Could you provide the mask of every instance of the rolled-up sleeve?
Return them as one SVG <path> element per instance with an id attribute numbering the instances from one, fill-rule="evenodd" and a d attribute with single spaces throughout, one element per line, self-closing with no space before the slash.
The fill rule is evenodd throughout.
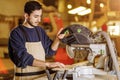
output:
<path id="1" fill-rule="evenodd" d="M 28 53 L 27 52 L 27 51 L 25 47 L 25 41 L 19 33 L 20 32 L 18 32 L 14 30 L 14 31 L 11 32 L 9 39 L 8 49 L 9 51 L 9 55 L 14 64 L 18 67 L 20 67 L 24 68 L 28 65 L 30 65 L 31 66 L 33 62 L 34 59 L 32 55 Z"/>

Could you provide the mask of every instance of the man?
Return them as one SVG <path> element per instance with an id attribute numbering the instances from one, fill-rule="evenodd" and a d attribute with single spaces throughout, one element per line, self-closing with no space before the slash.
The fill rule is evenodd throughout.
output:
<path id="1" fill-rule="evenodd" d="M 64 34 L 58 34 L 54 41 L 50 40 L 48 36 L 47 36 L 45 32 L 42 28 L 38 26 L 39 22 L 41 22 L 42 11 L 42 7 L 38 2 L 34 1 L 29 1 L 25 4 L 24 9 L 25 15 L 24 13 L 25 20 L 22 25 L 20 25 L 11 31 L 9 39 L 9 47 L 8 45 L 9 50 L 9 54 L 11 59 L 14 63 L 16 65 L 15 70 L 15 80 L 32 80 L 38 77 L 39 77 L 41 70 L 44 70 L 46 67 L 51 68 L 57 67 L 64 68 L 65 66 L 64 64 L 57 62 L 45 62 L 45 56 L 52 56 L 54 54 L 58 47 L 59 43 L 59 39 L 62 39 L 64 36 Z"/>

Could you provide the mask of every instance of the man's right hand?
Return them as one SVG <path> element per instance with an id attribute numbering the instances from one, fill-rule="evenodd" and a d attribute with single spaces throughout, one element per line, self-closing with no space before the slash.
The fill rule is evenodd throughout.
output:
<path id="1" fill-rule="evenodd" d="M 47 62 L 45 63 L 46 67 L 51 68 L 57 68 L 55 67 L 60 68 L 65 68 L 65 65 L 63 63 L 57 62 Z"/>

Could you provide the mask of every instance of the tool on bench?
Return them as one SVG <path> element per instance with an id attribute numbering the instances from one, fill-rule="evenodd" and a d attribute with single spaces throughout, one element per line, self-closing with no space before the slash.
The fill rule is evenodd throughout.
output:
<path id="1" fill-rule="evenodd" d="M 86 66 L 81 67 L 81 65 L 74 66 L 73 68 L 66 70 L 67 69 L 60 71 L 62 70 L 58 70 L 53 80 L 61 79 L 63 80 L 68 78 L 65 78 L 69 75 L 72 75 L 72 79 L 70 80 L 87 80 L 83 78 L 81 78 L 85 71 L 84 77 L 90 77 L 89 75 L 91 75 L 94 77 L 95 74 L 99 75 L 103 74 L 103 72 L 107 75 L 108 72 L 114 70 L 116 74 L 115 73 L 117 80 L 120 80 L 119 69 L 119 65 L 117 59 L 117 54 L 115 48 L 115 47 L 112 42 L 109 36 L 106 32 L 101 31 L 94 34 L 86 27 L 81 25 L 75 24 L 74 24 L 66 27 L 61 33 L 62 34 L 66 34 L 64 38 L 60 40 L 62 41 L 61 42 L 65 44 L 66 46 L 67 55 L 71 58 L 76 59 L 81 59 L 82 57 L 86 57 L 84 54 L 88 54 L 87 57 L 87 58 L 88 62 L 92 64 L 93 66 L 94 67 L 90 68 L 87 63 Z M 98 58 L 98 63 L 96 64 L 95 60 L 97 56 Z M 84 53 L 81 53 L 82 49 L 83 50 L 87 51 Z M 76 56 L 76 54 L 79 54 L 80 52 L 80 56 L 81 57 Z M 101 68 L 103 68 L 103 71 L 100 71 Z M 82 54 L 84 55 L 82 56 L 81 56 Z M 101 57 L 98 57 L 99 55 Z M 89 76 L 85 76 L 86 75 L 88 75 Z M 95 72 L 97 73 L 92 73 Z M 86 67 L 87 65 L 88 67 Z M 61 54 L 62 56 L 62 53 Z"/>

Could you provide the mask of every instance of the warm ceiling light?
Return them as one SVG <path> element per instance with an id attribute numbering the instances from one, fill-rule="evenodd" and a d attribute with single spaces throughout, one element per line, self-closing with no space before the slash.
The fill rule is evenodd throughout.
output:
<path id="1" fill-rule="evenodd" d="M 91 4 L 91 0 L 87 0 L 87 4 Z"/>
<path id="2" fill-rule="evenodd" d="M 82 16 L 90 13 L 91 13 L 91 9 L 86 9 L 86 10 L 80 12 L 77 14 Z"/>
<path id="3" fill-rule="evenodd" d="M 67 6 L 68 9 L 71 9 L 72 7 L 71 3 L 70 5 L 69 3 Z"/>
<path id="4" fill-rule="evenodd" d="M 100 7 L 103 8 L 104 6 L 104 4 L 102 3 L 100 3 Z"/>
<path id="5" fill-rule="evenodd" d="M 80 6 L 80 7 L 73 9 L 67 12 L 70 14 L 77 14 L 77 13 L 86 9 L 86 7 Z"/>

